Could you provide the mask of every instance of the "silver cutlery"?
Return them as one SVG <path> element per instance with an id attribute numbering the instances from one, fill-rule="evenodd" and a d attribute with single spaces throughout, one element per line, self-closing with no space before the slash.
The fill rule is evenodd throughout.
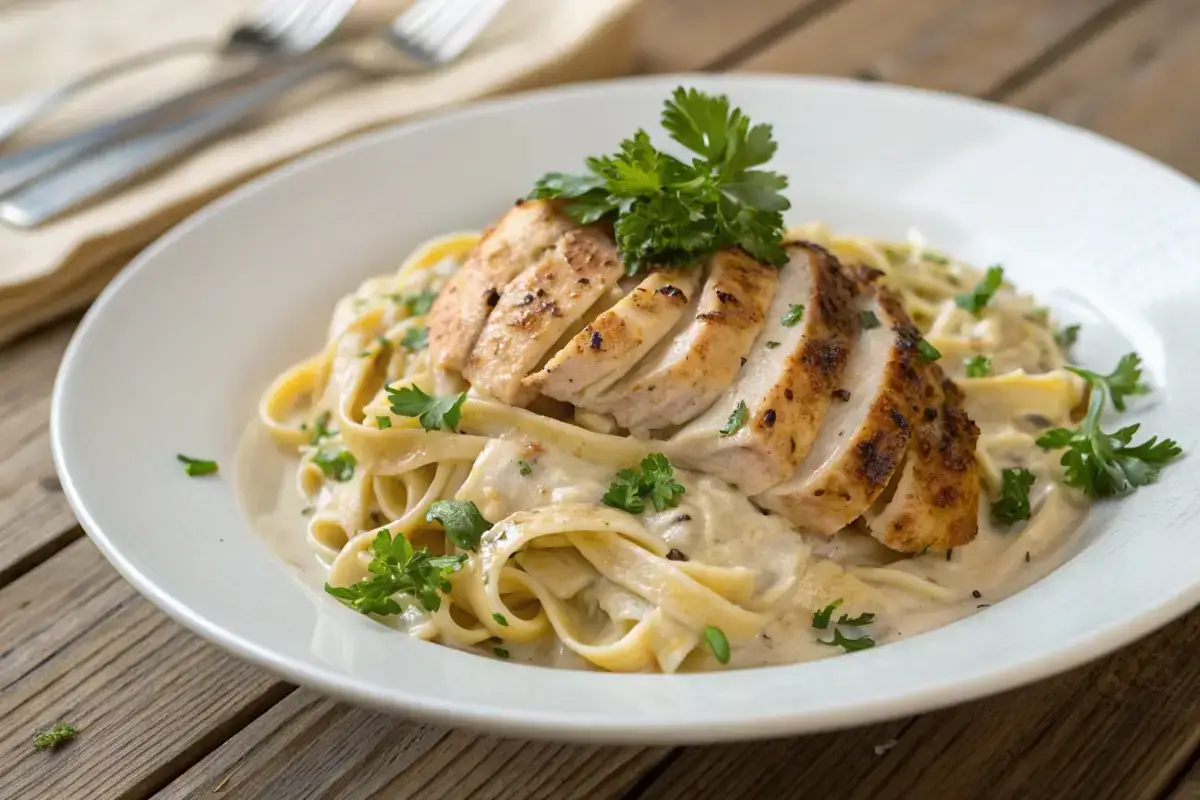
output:
<path id="1" fill-rule="evenodd" d="M 86 153 L 133 136 L 152 127 L 155 123 L 221 94 L 245 81 L 246 75 L 236 74 L 68 136 L 0 158 L 0 196 L 25 185 Z M 314 48 L 332 33 L 354 4 L 355 0 L 265 0 L 254 16 L 232 30 L 222 48 L 225 54 L 252 53 L 261 58 L 305 52 Z M 165 58 L 161 49 L 139 57 L 144 63 Z M 131 63 L 127 61 L 107 68 L 109 77 Z M 28 122 L 56 104 L 52 103 L 32 115 Z M 3 124 L 0 120 L 0 140 L 3 140 Z"/>
<path id="2" fill-rule="evenodd" d="M 230 30 L 224 41 L 187 41 L 174 43 L 103 66 L 61 85 L 26 96 L 9 105 L 0 107 L 0 144 L 79 94 L 112 79 L 180 56 L 211 51 L 223 55 L 249 53 L 257 55 L 307 52 L 324 40 L 335 30 L 354 4 L 355 0 L 262 0 L 250 16 Z"/>
<path id="3" fill-rule="evenodd" d="M 254 113 L 300 85 L 322 74 L 343 71 L 367 80 L 391 77 L 408 71 L 432 69 L 455 60 L 483 31 L 508 0 L 417 0 L 384 32 L 388 51 L 398 56 L 385 66 L 365 65 L 349 57 L 314 54 L 299 60 L 249 88 L 242 89 L 181 121 L 144 133 L 85 156 L 0 198 L 0 220 L 21 228 L 34 227 L 116 189 L 230 131 Z"/>

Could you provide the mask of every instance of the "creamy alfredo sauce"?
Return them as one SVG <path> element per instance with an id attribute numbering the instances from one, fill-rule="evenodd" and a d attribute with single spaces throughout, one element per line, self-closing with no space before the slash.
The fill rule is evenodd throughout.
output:
<path id="1" fill-rule="evenodd" d="M 843 652 L 817 640 L 831 640 L 833 627 L 821 631 L 812 627 L 812 612 L 840 599 L 842 603 L 833 616 L 875 613 L 875 622 L 856 630 L 882 644 L 935 628 L 972 614 L 1028 586 L 1061 564 L 1071 552 L 1070 535 L 1086 512 L 1055 484 L 1056 462 L 1028 444 L 1030 437 L 1004 425 L 983 432 L 1011 435 L 1011 445 L 992 451 L 998 467 L 1025 466 L 1039 478 L 1031 495 L 1033 519 L 1008 529 L 992 525 L 986 502 L 981 504 L 979 536 L 972 542 L 951 552 L 905 557 L 884 548 L 868 535 L 848 530 L 831 539 L 799 533 L 785 518 L 760 511 L 736 490 L 711 477 L 677 469 L 677 478 L 687 489 L 678 507 L 640 515 L 646 528 L 685 558 L 716 566 L 746 567 L 755 573 L 755 593 L 748 606 L 763 612 L 769 621 L 754 640 L 731 640 L 731 668 L 809 661 Z M 573 502 L 598 503 L 613 478 L 612 470 L 517 436 L 492 442 L 479 458 L 457 497 L 474 501 L 486 518 L 495 521 L 517 511 Z M 295 487 L 296 461 L 281 455 L 258 425 L 246 431 L 239 452 L 240 491 L 256 534 L 306 584 L 320 592 L 331 567 L 306 541 L 305 505 Z M 591 665 L 550 635 L 537 645 L 507 645 L 512 660 L 557 667 L 589 669 Z M 682 670 L 713 669 L 719 666 L 705 648 L 698 648 L 680 665 Z M 410 620 L 402 616 L 381 620 L 403 631 Z M 517 462 L 524 459 L 534 465 L 529 476 L 521 476 Z M 575 601 L 582 604 L 602 602 L 584 592 Z M 488 655 L 490 647 L 475 647 L 472 651 Z"/>

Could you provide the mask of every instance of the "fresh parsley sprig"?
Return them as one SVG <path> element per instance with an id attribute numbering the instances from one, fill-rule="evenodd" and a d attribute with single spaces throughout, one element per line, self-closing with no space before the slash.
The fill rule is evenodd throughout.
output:
<path id="1" fill-rule="evenodd" d="M 459 570 L 467 557 L 464 553 L 452 556 L 433 557 L 427 548 L 414 549 L 403 535 L 392 536 L 386 528 L 377 534 L 370 549 L 374 556 L 368 567 L 373 576 L 346 587 L 334 587 L 327 583 L 324 590 L 360 613 L 383 615 L 399 614 L 403 609 L 393 596 L 399 594 L 409 595 L 417 600 L 426 611 L 436 612 L 441 606 L 441 594 L 449 591 L 451 586 L 448 575 Z"/>
<path id="2" fill-rule="evenodd" d="M 992 368 L 991 360 L 989 357 L 979 354 L 968 359 L 965 365 L 965 374 L 967 378 L 983 378 L 987 377 L 991 374 Z"/>
<path id="3" fill-rule="evenodd" d="M 994 521 L 1000 524 L 1011 525 L 1019 521 L 1029 519 L 1031 512 L 1029 492 L 1035 482 L 1035 475 L 1026 468 L 1007 468 L 1002 470 L 1002 484 L 999 496 L 990 506 L 991 516 Z"/>
<path id="4" fill-rule="evenodd" d="M 406 417 L 417 417 L 422 427 L 427 431 L 446 430 L 455 431 L 461 418 L 461 407 L 467 396 L 466 392 L 448 396 L 430 396 L 415 385 L 397 389 L 387 386 L 387 392 L 391 412 Z"/>
<path id="5" fill-rule="evenodd" d="M 1118 411 L 1126 411 L 1125 397 L 1148 394 L 1151 388 L 1141 381 L 1141 360 L 1137 353 L 1130 352 L 1120 358 L 1115 369 L 1105 376 L 1079 367 L 1067 366 L 1066 369 L 1080 376 L 1092 386 L 1101 388 Z"/>
<path id="6" fill-rule="evenodd" d="M 621 142 L 617 154 L 586 159 L 588 171 L 581 175 L 549 172 L 538 181 L 530 197 L 564 199 L 563 212 L 582 225 L 612 219 L 620 254 L 630 275 L 652 264 L 686 264 L 723 246 L 737 245 L 759 259 L 781 266 L 785 261 L 782 212 L 791 205 L 780 192 L 788 186 L 786 176 L 755 168 L 768 162 L 777 150 L 769 124 L 752 125 L 742 110 L 731 106 L 727 97 L 679 87 L 665 104 L 661 122 L 672 139 L 697 155 L 689 163 L 656 149 L 643 129 Z"/>
<path id="7" fill-rule="evenodd" d="M 1101 429 L 1100 421 L 1107 400 L 1119 411 L 1125 410 L 1125 397 L 1147 393 L 1149 389 L 1141 380 L 1141 361 L 1135 352 L 1121 358 L 1112 373 L 1102 375 L 1089 370 L 1067 367 L 1087 381 L 1090 387 L 1088 407 L 1084 419 L 1076 429 L 1058 428 L 1047 431 L 1036 442 L 1044 450 L 1066 449 L 1059 462 L 1064 468 L 1064 482 L 1095 498 L 1125 495 L 1156 480 L 1162 467 L 1183 453 L 1176 440 L 1152 438 L 1135 446 L 1132 441 L 1139 428 L 1137 423 L 1108 434 Z"/>
<path id="8" fill-rule="evenodd" d="M 442 500 L 432 503 L 426 515 L 426 521 L 430 522 L 437 521 L 442 525 L 448 538 L 460 549 L 473 551 L 478 549 L 482 534 L 493 527 L 493 523 L 484 518 L 476 505 L 472 501 Z"/>
<path id="9" fill-rule="evenodd" d="M 835 629 L 832 640 L 827 640 L 817 639 L 818 643 L 830 646 L 840 646 L 847 652 L 855 652 L 873 647 L 877 643 L 869 636 L 863 636 L 855 638 L 848 637 L 843 634 L 840 629 Z"/>
<path id="10" fill-rule="evenodd" d="M 650 500 L 656 510 L 661 511 L 678 505 L 680 496 L 686 492 L 686 488 L 675 480 L 673 468 L 666 456 L 661 453 L 653 453 L 644 458 L 639 469 L 629 468 L 620 470 L 602 499 L 605 505 L 637 514 L 645 511 L 646 499 Z"/>
<path id="11" fill-rule="evenodd" d="M 990 301 L 1000 287 L 1003 281 L 1003 268 L 996 264 L 987 270 L 983 279 L 969 292 L 956 295 L 954 299 L 957 306 L 977 315 Z"/>

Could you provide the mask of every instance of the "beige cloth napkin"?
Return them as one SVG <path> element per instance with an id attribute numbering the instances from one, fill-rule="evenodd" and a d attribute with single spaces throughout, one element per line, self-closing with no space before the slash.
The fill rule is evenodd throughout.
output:
<path id="1" fill-rule="evenodd" d="M 354 133 L 483 96 L 556 83 L 614 76 L 629 70 L 632 61 L 633 19 L 638 0 L 512 0 L 468 53 L 444 70 L 371 84 L 343 84 L 314 98 L 296 97 L 257 126 L 214 144 L 124 193 L 29 232 L 0 226 L 0 345 L 34 327 L 87 304 L 139 249 L 204 203 L 266 169 Z M 247 0 L 0 0 L 0 105 L 115 59 L 178 41 L 217 39 L 255 3 Z M 166 63 L 94 92 L 15 144 L 33 143 L 103 113 L 137 105 L 187 86 L 214 69 L 215 57 L 200 55 Z M 347 23 L 349 31 L 369 31 L 404 7 L 403 0 L 364 0 Z"/>

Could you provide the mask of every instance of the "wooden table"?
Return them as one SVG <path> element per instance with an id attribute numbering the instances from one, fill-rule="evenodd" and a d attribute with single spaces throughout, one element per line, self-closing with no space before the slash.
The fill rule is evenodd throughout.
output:
<path id="1" fill-rule="evenodd" d="M 282 682 L 184 631 L 120 579 L 81 532 L 67 506 L 50 460 L 47 423 L 52 380 L 76 318 L 32 334 L 0 354 L 0 798 L 236 797 L 281 800 L 304 797 L 536 798 L 1042 798 L 1200 798 L 1200 610 L 1102 661 L 1033 686 L 937 713 L 826 735 L 727 746 L 643 749 L 524 742 L 426 726 L 349 706 Z M 642 71 L 746 70 L 833 74 L 947 90 L 1026 108 L 1085 126 L 1138 148 L 1194 176 L 1200 176 L 1200 0 L 648 0 L 638 45 Z M 32 732 L 58 720 L 78 725 L 79 739 L 56 752 L 34 751 Z"/>

